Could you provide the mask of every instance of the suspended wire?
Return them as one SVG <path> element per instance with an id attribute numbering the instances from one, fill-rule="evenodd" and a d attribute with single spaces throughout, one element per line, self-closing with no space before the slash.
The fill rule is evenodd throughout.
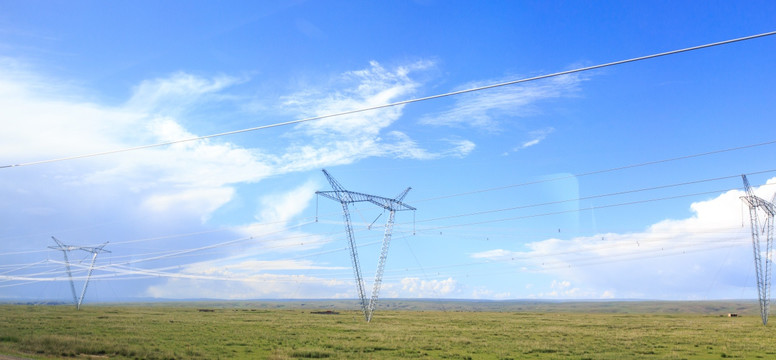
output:
<path id="1" fill-rule="evenodd" d="M 633 246 L 629 241 L 620 241 L 615 244 L 609 244 L 579 247 L 565 251 L 548 252 L 540 253 L 529 253 L 515 254 L 498 259 L 492 259 L 452 264 L 425 267 L 425 271 L 434 271 L 452 268 L 467 267 L 497 263 L 508 263 L 526 260 L 538 261 L 543 258 L 548 258 L 581 254 L 585 253 L 602 251 Z M 748 243 L 748 241 L 737 237 L 716 238 L 700 242 L 703 238 L 701 237 L 694 243 L 687 244 L 686 242 L 664 244 L 656 251 L 661 252 L 667 251 L 664 249 L 701 247 L 706 248 L 710 245 L 723 244 L 718 247 L 723 247 L 731 242 L 735 242 L 734 246 L 739 246 Z M 609 257 L 639 254 L 634 252 L 624 252 L 617 254 L 611 254 L 607 255 L 606 260 L 601 260 L 601 263 L 608 261 Z M 644 239 L 638 240 L 645 244 L 656 243 L 667 240 L 664 238 L 658 239 Z M 641 254 L 653 252 L 656 249 L 650 249 L 648 250 L 640 250 Z M 634 257 L 634 259 L 642 259 L 651 258 L 655 256 Z M 405 270 L 395 270 L 390 273 L 400 273 Z M 574 258 L 567 261 L 574 261 Z M 412 271 L 417 269 L 409 268 Z"/>
<path id="2" fill-rule="evenodd" d="M 47 260 L 44 260 L 36 262 L 27 264 L 18 264 L 0 265 L 0 268 L 12 268 L 11 270 L 0 272 L 0 275 L 7 274 L 13 272 L 18 271 L 38 265 L 42 264 L 47 263 Z"/>
<path id="3" fill-rule="evenodd" d="M 547 182 L 610 172 L 692 158 L 768 145 L 776 143 L 776 140 L 746 145 L 701 153 L 622 166 L 608 169 L 591 171 L 573 175 L 508 185 L 436 197 L 417 200 L 412 202 L 425 202 L 461 196 L 525 186 Z M 471 216 L 493 212 L 498 212 L 554 204 L 584 200 L 650 190 L 732 178 L 740 176 L 739 174 L 729 176 L 654 187 L 586 197 L 509 208 L 462 214 L 439 218 L 418 220 L 418 222 L 425 222 L 457 217 Z M 230 230 L 235 230 L 228 228 L 223 228 L 205 231 L 174 234 L 155 237 L 114 242 L 110 245 L 125 244 L 199 235 Z M 42 250 L 31 250 L 0 253 L 0 256 L 16 255 L 49 251 L 43 248 Z M 776 170 L 764 170 L 745 174 L 749 175 L 756 175 L 776 171 Z M 283 221 L 274 221 L 276 222 L 261 223 L 258 225 L 270 225 L 285 222 Z M 336 214 L 332 212 L 323 214 L 323 216 Z M 401 222 L 395 225 L 402 226 Z M 313 219 L 313 217 L 307 217 L 306 219 Z"/>
<path id="4" fill-rule="evenodd" d="M 432 227 L 425 228 L 419 227 L 416 232 L 423 232 L 442 229 L 491 223 L 526 219 L 540 217 L 563 214 L 616 207 L 627 206 L 647 203 L 661 201 L 690 197 L 705 195 L 715 194 L 732 190 L 739 190 L 742 188 L 734 188 L 730 189 L 725 189 L 687 194 L 641 200 L 604 205 L 582 208 L 549 212 L 525 215 L 512 217 L 460 224 L 455 224 Z"/>
<path id="5" fill-rule="evenodd" d="M 538 258 L 562 255 L 568 253 L 579 254 L 580 252 L 605 250 L 609 248 L 618 247 L 623 247 L 623 241 L 613 246 L 597 246 L 585 249 L 578 249 L 566 252 L 547 254 L 534 254 L 530 256 L 524 256 L 519 258 L 528 259 L 534 259 Z M 169 277 L 162 273 L 166 270 L 178 267 L 179 266 L 169 266 L 169 267 L 151 270 L 143 269 L 131 269 L 136 274 L 140 272 L 149 273 L 155 274 L 147 277 Z M 442 266 L 432 267 L 432 269 L 439 269 L 453 267 L 479 265 L 483 265 L 499 261 L 499 260 L 484 261 Z M 706 246 L 710 243 L 728 241 L 728 239 L 722 239 L 722 240 L 699 242 L 687 244 L 683 247 L 702 246 Z M 182 275 L 178 273 L 171 273 L 171 277 L 180 277 L 205 279 L 203 276 L 186 274 Z M 242 279 L 230 277 L 220 278 L 210 277 L 206 279 L 241 280 Z M 666 240 L 664 239 L 647 239 L 642 241 L 647 245 L 650 241 L 654 242 Z M 338 275 L 335 273 L 327 272 L 326 275 L 330 277 Z M 398 270 L 393 270 L 388 273 L 398 273 L 404 271 Z M 349 275 L 349 272 L 344 272 L 339 275 L 344 276 Z M 348 249 L 344 248 L 334 251 L 344 251 Z M 115 277 L 115 275 L 106 275 L 103 277 Z M 377 241 L 368 245 L 373 245 L 380 243 Z M 512 257 L 510 261 L 515 261 L 517 257 Z M 651 256 L 642 256 L 639 258 L 648 258 Z M 621 254 L 617 256 L 628 255 L 626 254 Z M 510 262 L 508 258 L 505 262 Z M 361 244 L 365 246 L 369 244 Z M 126 274 L 126 272 L 121 273 Z"/>
<path id="6" fill-rule="evenodd" d="M 154 255 L 152 256 L 138 259 L 136 258 L 129 261 L 113 264 L 110 265 L 127 265 L 157 260 L 168 259 L 192 254 L 197 252 L 229 246 L 242 242 L 250 240 L 258 240 L 260 237 L 269 236 L 287 231 L 299 227 L 306 225 L 311 223 L 305 223 L 292 227 L 288 227 L 260 235 L 249 236 L 200 247 L 180 250 L 175 250 L 163 251 L 154 253 L 137 255 L 137 254 L 124 256 L 130 258 L 139 256 Z M 32 265 L 38 264 L 37 262 L 36 263 L 24 265 L 20 268 L 8 271 L 11 272 Z M 77 263 L 71 262 L 71 266 L 78 267 Z M 48 262 L 59 263 L 49 259 Z M 276 241 L 285 241 L 285 239 L 280 239 Z M 0 276 L 0 280 L 4 279 Z"/>
<path id="7" fill-rule="evenodd" d="M 730 189 L 688 194 L 626 202 L 560 211 L 530 214 L 522 216 L 443 226 L 419 228 L 418 232 L 426 232 L 453 227 L 460 227 L 529 218 L 605 208 L 638 204 L 693 196 L 704 195 L 722 192 L 741 188 Z M 130 265 L 149 261 L 166 259 L 184 256 L 205 250 L 219 248 L 250 240 L 257 240 L 262 237 L 284 232 L 296 227 L 301 227 L 312 223 L 308 222 L 292 227 L 288 227 L 264 234 L 240 238 L 196 248 L 180 250 L 172 250 L 140 255 L 129 255 L 125 257 L 135 257 L 132 260 L 116 264 Z M 541 206 L 545 205 L 625 194 L 686 185 L 732 178 L 741 175 L 734 175 L 679 183 L 625 191 L 546 203 L 534 204 L 502 209 L 482 211 L 430 219 L 419 220 L 418 222 L 428 222 L 511 210 Z M 320 236 L 313 234 L 303 234 L 293 237 L 285 237 L 269 241 L 285 243 L 294 238 L 299 239 Z M 264 250 L 295 247 L 305 243 L 297 243 L 263 247 Z M 306 242 L 308 246 L 327 243 L 331 240 L 324 237 L 321 241 Z M 21 265 L 7 272 L 13 272 L 39 263 Z M 316 254 L 344 251 L 346 247 L 334 250 L 321 252 Z M 751 173 L 750 174 L 759 174 L 776 171 L 776 170 L 765 170 Z M 359 246 L 368 246 L 376 244 L 381 241 L 367 242 Z M 359 232 L 364 232 L 368 229 L 353 229 Z M 307 254 L 293 259 L 311 256 Z M 154 255 L 150 257 L 136 258 L 140 256 L 146 256 Z M 336 232 L 332 232 L 327 235 L 332 236 Z M 11 266 L 1 266 L 6 268 Z"/>
<path id="8" fill-rule="evenodd" d="M 101 279 L 122 280 L 160 277 L 208 280 L 257 281 L 253 278 L 219 277 L 215 276 L 180 273 L 170 273 L 166 271 L 187 265 L 176 265 L 153 269 L 147 269 L 127 268 L 123 265 L 108 265 L 93 268 L 96 270 L 109 271 L 113 274 L 93 275 L 92 279 Z M 500 260 L 496 259 L 458 264 L 437 266 L 429 268 L 421 268 L 424 273 L 428 270 L 435 270 L 467 266 L 484 265 L 499 262 L 512 262 L 522 260 L 534 260 L 544 257 L 554 257 L 568 255 L 577 255 L 587 252 L 598 252 L 618 248 L 623 248 L 628 246 L 629 241 L 619 240 L 612 244 L 586 246 L 561 252 L 537 254 L 512 255 Z M 576 259 L 572 262 L 566 261 L 562 267 L 568 264 L 576 266 L 594 265 L 618 261 L 650 258 L 654 256 L 643 254 L 657 253 L 662 255 L 673 255 L 663 248 L 674 249 L 690 248 L 702 246 L 706 249 L 709 245 L 736 240 L 740 241 L 740 238 L 726 238 L 701 241 L 704 237 L 697 237 L 692 241 L 682 241 L 669 248 L 665 245 L 659 250 L 654 249 L 640 252 L 639 254 L 628 253 L 612 254 L 608 255 L 606 260 L 597 260 L 597 262 L 581 263 L 584 259 Z M 20 276 L 0 276 L 4 281 L 67 281 L 64 277 L 35 278 L 34 276 L 53 274 L 60 271 L 48 271 L 39 273 Z M 659 238 L 641 239 L 646 248 L 652 243 L 663 242 L 668 238 L 664 236 Z M 71 265 L 76 273 L 87 272 L 88 266 L 76 263 Z M 700 232 L 694 232 L 694 234 L 708 234 L 717 233 L 721 234 L 720 228 L 712 231 Z M 367 244 L 363 244 L 358 247 L 371 246 L 380 243 L 380 240 Z M 337 276 L 337 273 L 326 272 L 327 277 Z M 732 247 L 727 245 L 708 248 L 713 249 Z M 407 270 L 394 270 L 387 273 L 401 273 Z M 322 253 L 348 250 L 346 248 L 342 248 Z M 146 275 L 137 277 L 127 277 L 128 274 L 136 275 L 141 274 Z M 539 271 L 553 268 L 549 266 L 543 266 Z M 73 276 L 77 280 L 84 280 L 85 277 Z M 339 276 L 347 276 L 350 272 L 342 272 Z M 65 262 L 50 261 L 63 266 Z M 626 259 L 619 259 L 615 257 L 626 257 L 632 256 Z M 737 227 L 728 230 L 739 230 Z M 318 274 L 307 274 L 314 276 Z"/>
<path id="9" fill-rule="evenodd" d="M 598 174 L 611 172 L 634 168 L 647 166 L 687 159 L 740 150 L 763 146 L 767 145 L 776 144 L 776 139 L 771 141 L 717 150 L 671 158 L 651 161 L 612 168 L 581 173 L 552 178 L 533 181 L 490 188 L 442 196 L 412 201 L 416 203 L 437 200 L 480 193 L 494 191 L 543 183 L 568 179 L 583 177 Z M 770 172 L 776 170 L 765 170 L 767 171 L 752 173 L 753 174 L 760 174 L 764 172 Z"/>
<path id="10" fill-rule="evenodd" d="M 281 123 L 181 140 L 99 153 L 13 165 L 0 166 L 1 168 L 32 165 L 115 153 L 174 144 L 189 141 L 201 140 L 213 137 L 229 135 L 272 127 L 281 126 L 339 116 L 427 100 L 524 82 L 589 70 L 683 52 L 776 34 L 776 31 L 757 35 L 663 53 L 584 68 L 519 80 L 415 99 L 368 108 Z M 429 199 L 419 200 L 426 201 L 496 190 L 548 181 L 552 181 L 644 166 L 737 150 L 776 143 L 776 140 L 763 143 L 662 160 L 591 172 L 534 182 L 513 185 L 464 193 Z M 734 176 L 702 180 L 690 182 L 594 196 L 576 199 L 581 200 L 670 187 L 724 179 Z M 691 194 L 632 202 L 606 205 L 573 210 L 580 211 L 617 206 L 621 206 L 691 196 L 704 195 L 720 191 Z M 171 252 L 168 257 L 178 256 L 184 254 L 229 245 L 234 242 L 253 238 L 249 237 L 187 250 Z M 552 202 L 505 209 L 501 209 L 469 214 L 458 215 L 453 217 L 467 216 L 550 204 L 559 202 Z M 233 280 L 232 278 L 212 277 L 171 273 L 172 276 L 202 279 L 216 279 Z M 570 211 L 529 215 L 520 218 L 551 215 Z M 224 230 L 219 229 L 200 233 L 181 234 L 177 236 L 190 236 Z M 5 274 L 40 264 L 34 263 L 23 267 L 4 272 Z M 125 243 L 147 241 L 151 239 L 140 239 L 123 242 Z M 129 269 L 136 272 L 152 272 L 144 269 Z M 164 274 L 157 272 L 149 276 L 156 277 Z M 163 258 L 153 257 L 142 260 L 147 261 Z M 436 221 L 444 218 L 438 218 L 420 221 Z M 493 220 L 496 221 L 512 220 L 516 218 Z M 340 249 L 331 251 L 345 251 Z M 79 265 L 73 267 L 85 267 Z"/>
<path id="11" fill-rule="evenodd" d="M 237 242 L 253 239 L 253 237 L 242 238 L 196 248 L 177 251 L 170 251 L 158 256 L 130 261 L 124 264 L 108 265 L 94 268 L 97 270 L 110 271 L 114 273 L 93 278 L 97 279 L 107 277 L 126 279 L 128 274 L 143 275 L 136 278 L 161 277 L 170 277 L 196 279 L 208 279 L 241 280 L 233 278 L 213 277 L 175 273 L 164 273 L 163 271 L 186 266 L 186 264 L 151 270 L 143 269 L 120 269 L 125 265 L 148 261 L 182 256 L 196 252 L 231 245 Z M 454 217 L 468 216 L 514 209 L 538 206 L 561 202 L 573 201 L 645 191 L 733 178 L 741 175 L 727 176 L 679 183 L 625 191 L 614 193 L 597 195 L 575 199 L 547 203 L 528 205 L 505 209 L 501 209 L 457 215 L 449 217 L 421 220 L 421 222 L 434 221 Z M 740 188 L 689 194 L 627 202 L 557 212 L 533 214 L 524 216 L 473 223 L 422 229 L 419 231 L 426 231 L 457 226 L 466 226 L 491 222 L 504 221 L 531 217 L 544 216 L 563 213 L 637 204 L 656 201 L 723 192 Z M 13 285 L 19 285 L 19 281 L 26 281 L 25 284 L 37 281 L 65 280 L 65 277 L 43 278 L 35 278 L 39 276 L 53 274 L 59 272 L 53 269 L 33 274 L 28 274 L 24 276 L 0 276 L 0 281 L 17 281 Z M 26 265 L 1 273 L 5 274 L 41 264 L 39 262 Z M 76 272 L 85 271 L 86 265 L 73 264 Z M 776 171 L 776 170 L 764 170 L 749 174 L 759 174 Z M 275 232 L 262 235 L 264 236 L 289 230 L 291 228 L 284 228 Z M 346 251 L 346 247 L 320 253 Z M 276 247 L 289 247 L 298 246 L 297 244 L 277 245 Z M 371 246 L 380 242 L 375 241 L 361 246 Z M 306 234 L 298 236 L 302 238 L 316 235 Z M 288 238 L 273 240 L 286 242 Z M 312 222 L 297 225 L 297 227 L 304 226 Z M 62 262 L 48 261 L 57 264 L 65 264 Z M 139 241 L 138 240 L 125 242 L 127 243 Z M 313 256 L 308 254 L 300 257 Z M 483 264 L 492 262 L 479 262 Z M 555 252 L 554 256 L 560 255 Z M 329 241 L 324 239 L 324 243 Z M 545 267 L 544 270 L 551 268 Z M 202 232 L 189 234 L 198 234 Z M 7 268 L 10 266 L 1 266 Z"/>
<path id="12" fill-rule="evenodd" d="M 208 246 L 194 249 L 190 249 L 181 251 L 177 251 L 171 254 L 166 255 L 153 258 L 140 259 L 140 260 L 128 262 L 127 264 L 164 258 L 175 256 L 209 248 L 213 248 L 236 241 L 245 240 L 243 239 L 238 239 L 232 241 Z M 608 205 L 603 207 L 617 206 L 635 203 L 639 203 L 649 201 L 655 201 L 661 199 L 651 199 L 645 201 L 626 203 Z M 11 280 L 15 279 L 20 280 L 29 280 L 29 278 L 23 277 L 0 277 L 0 279 Z M 336 250 L 326 251 L 320 253 L 327 253 L 343 251 L 347 250 L 347 248 L 341 248 Z M 375 241 L 370 243 L 360 245 L 359 247 L 366 246 L 371 246 L 379 243 L 381 241 Z M 179 268 L 187 265 L 177 265 L 170 268 Z M 542 216 L 547 214 L 536 214 L 530 216 Z M 302 256 L 296 258 L 312 256 L 310 254 Z M 49 271 L 45 273 L 53 273 L 57 271 Z M 470 225 L 468 224 L 463 224 L 461 226 Z M 292 245 L 286 245 L 289 246 L 296 246 L 296 244 Z M 437 227 L 438 229 L 443 227 Z M 43 275 L 42 273 L 37 275 Z"/>
<path id="13" fill-rule="evenodd" d="M 525 205 L 507 208 L 474 212 L 447 216 L 435 218 L 417 220 L 417 222 L 426 222 L 442 220 L 461 217 L 465 217 L 507 211 L 558 204 L 615 196 L 655 190 L 702 183 L 723 180 L 740 177 L 742 175 L 732 175 L 730 176 L 718 177 L 692 181 L 657 186 L 617 192 L 604 194 L 595 195 L 577 198 Z M 753 172 L 752 174 L 761 174 L 771 172 L 776 172 L 776 169 Z M 598 207 L 591 207 L 590 210 L 600 208 Z M 696 194 L 690 194 L 686 196 L 692 196 Z"/>
<path id="14" fill-rule="evenodd" d="M 655 248 L 637 253 L 623 253 L 610 255 L 604 260 L 594 261 L 583 258 L 564 262 L 562 268 L 569 264 L 583 266 L 594 265 L 627 260 L 636 260 L 657 257 L 649 254 L 656 254 L 660 256 L 671 255 L 678 255 L 679 251 L 693 251 L 689 248 L 704 247 L 693 252 L 735 247 L 748 242 L 742 241 L 738 238 L 728 238 L 702 241 L 702 237 L 693 242 L 682 241 L 671 247 L 664 245 L 659 250 Z M 555 257 L 565 255 L 576 255 L 587 252 L 594 252 L 617 248 L 623 248 L 628 246 L 625 241 L 612 245 L 585 247 L 568 251 L 538 254 L 516 255 L 502 259 L 479 261 L 450 265 L 445 265 L 426 268 L 421 267 L 387 271 L 387 273 L 404 273 L 409 270 L 420 270 L 425 274 L 427 269 L 433 269 L 437 270 L 446 268 L 468 266 L 486 265 L 501 262 L 505 263 L 523 260 L 535 260 L 545 257 Z M 311 276 L 325 276 L 332 277 L 341 276 L 348 280 L 350 272 L 345 271 L 338 273 L 327 272 L 320 274 L 307 274 Z M 661 237 L 660 239 L 643 239 L 642 242 L 646 245 L 667 240 Z M 540 270 L 547 270 L 552 268 L 545 265 Z M 718 245 L 722 245 L 709 248 L 709 245 Z M 369 245 L 375 245 L 380 242 L 374 242 Z M 730 241 L 738 242 L 731 245 Z M 673 249 L 677 253 L 670 253 Z M 394 279 L 390 276 L 386 279 Z M 237 280 L 232 278 L 228 279 Z"/>
<path id="15" fill-rule="evenodd" d="M 264 125 L 237 130 L 165 142 L 131 147 L 107 151 L 22 163 L 3 165 L 0 168 L 7 168 L 36 165 L 120 153 L 201 140 L 232 135 L 290 125 L 359 113 L 447 97 L 528 82 L 543 79 L 561 76 L 613 66 L 650 59 L 723 45 L 774 35 L 776 31 L 763 33 L 696 46 L 638 57 L 564 71 L 532 77 L 488 85 L 423 97 L 358 109 L 294 120 Z"/>
<path id="16" fill-rule="evenodd" d="M 476 190 L 472 191 L 417 200 L 413 201 L 415 203 L 425 202 L 455 197 L 525 186 L 597 174 L 618 171 L 622 170 L 699 157 L 728 152 L 736 151 L 773 144 L 776 144 L 776 140 L 740 146 L 671 158 L 626 165 L 618 167 L 600 170 L 591 171 L 578 174 L 534 181 Z M 112 242 L 113 245 L 126 243 L 150 241 L 170 238 L 191 236 L 223 231 L 234 230 L 229 228 L 223 228 L 199 232 L 175 234 L 149 238 L 130 240 L 119 242 Z M 590 199 L 597 197 L 613 196 L 604 194 L 596 196 L 527 206 L 526 207 L 538 206 L 579 200 Z M 30 250 L 26 251 L 21 251 L 0 253 L 0 256 L 44 252 L 48 250 Z M 726 179 L 736 177 L 741 175 L 732 175 L 726 177 L 696 181 L 701 182 Z M 746 175 L 756 175 L 776 171 L 776 170 L 766 170 L 749 173 Z M 482 213 L 510 210 L 520 208 L 520 207 L 506 209 L 486 211 Z M 280 223 L 284 223 L 284 221 L 276 221 L 274 222 L 262 223 L 259 225 L 268 225 Z M 652 189 L 650 188 L 631 191 L 627 191 L 622 193 L 645 191 Z M 667 185 L 665 187 L 685 185 L 683 184 Z M 323 216 L 336 214 L 332 212 L 323 215 Z M 419 222 L 428 221 L 432 220 L 419 220 Z M 691 184 L 696 182 L 689 182 L 685 184 Z M 307 217 L 306 219 L 313 219 L 313 217 Z M 467 216 L 470 214 L 460 215 L 461 216 Z"/>
<path id="17" fill-rule="evenodd" d="M 550 270 L 595 266 L 621 262 L 625 261 L 644 260 L 661 257 L 670 256 L 677 256 L 695 253 L 725 249 L 736 248 L 743 246 L 748 245 L 748 241 L 735 241 L 732 243 L 726 243 L 732 239 L 725 239 L 715 246 L 708 246 L 680 249 L 667 248 L 654 250 L 650 250 L 648 254 L 636 256 L 627 257 L 630 253 L 611 255 L 605 258 L 603 257 L 593 258 L 599 260 L 591 260 L 587 262 L 567 261 L 557 261 L 529 267 L 522 265 L 519 269 L 520 272 L 544 272 Z M 491 276 L 494 274 L 504 274 L 504 269 L 496 271 L 491 271 L 473 272 L 468 270 L 460 272 L 443 272 L 437 271 L 437 278 L 464 275 L 467 277 L 484 276 Z M 498 263 L 516 262 L 519 260 L 496 260 L 492 261 L 486 261 L 465 263 L 447 266 L 434 267 L 439 270 L 444 268 L 482 266 Z M 397 280 L 407 276 L 405 275 L 398 275 L 399 271 L 395 271 L 396 275 L 386 277 L 385 280 Z M 530 259 L 534 260 L 540 256 Z"/>

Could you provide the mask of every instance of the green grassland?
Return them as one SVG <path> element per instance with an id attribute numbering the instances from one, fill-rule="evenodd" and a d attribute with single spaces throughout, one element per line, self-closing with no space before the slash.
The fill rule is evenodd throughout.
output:
<path id="1" fill-rule="evenodd" d="M 370 323 L 366 323 L 352 302 L 237 302 L 86 305 L 79 311 L 69 306 L 0 305 L 0 354 L 37 359 L 79 358 L 154 359 L 303 359 L 307 358 L 400 359 L 659 359 L 776 358 L 776 329 L 761 324 L 756 302 L 580 302 L 576 303 L 508 302 L 444 302 L 395 300 L 383 302 Z M 731 318 L 725 315 L 735 311 L 743 316 Z"/>

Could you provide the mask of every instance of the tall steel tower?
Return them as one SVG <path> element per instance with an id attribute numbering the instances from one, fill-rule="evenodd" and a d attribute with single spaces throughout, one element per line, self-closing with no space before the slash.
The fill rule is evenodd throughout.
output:
<path id="1" fill-rule="evenodd" d="M 83 300 L 94 265 L 98 253 L 105 252 L 111 252 L 103 249 L 107 242 L 97 247 L 85 247 L 66 245 L 54 237 L 51 238 L 57 243 L 57 246 L 49 246 L 49 248 L 62 251 L 64 256 L 66 270 L 69 277 L 70 285 L 75 305 L 79 311 Z M 93 253 L 92 254 L 92 259 L 87 276 L 82 289 L 80 297 L 77 297 L 72 276 L 69 259 L 67 253 L 73 250 L 81 250 Z"/>
<path id="2" fill-rule="evenodd" d="M 768 319 L 769 311 L 771 276 L 771 262 L 773 238 L 774 217 L 776 214 L 776 207 L 773 203 L 776 198 L 776 194 L 771 202 L 754 195 L 746 176 L 742 174 L 746 195 L 740 198 L 749 204 L 754 260 L 762 322 L 766 326 Z M 765 235 L 765 247 L 764 258 L 762 258 L 763 250 L 761 235 Z M 760 215 L 761 213 L 765 215 L 761 222 Z"/>
<path id="3" fill-rule="evenodd" d="M 344 219 L 350 252 L 361 308 L 367 322 L 371 320 L 377 301 L 382 279 L 383 272 L 390 242 L 396 211 L 413 210 L 417 209 L 402 202 L 403 199 L 412 188 L 408 188 L 394 198 L 388 198 L 356 192 L 346 190 L 323 168 L 324 174 L 331 185 L 333 191 L 317 191 L 316 194 L 340 202 L 342 206 Z M 357 202 L 368 202 L 389 211 L 389 216 L 385 226 L 385 232 L 374 281 L 370 300 L 367 302 L 364 289 L 364 283 L 361 271 L 348 205 Z"/>

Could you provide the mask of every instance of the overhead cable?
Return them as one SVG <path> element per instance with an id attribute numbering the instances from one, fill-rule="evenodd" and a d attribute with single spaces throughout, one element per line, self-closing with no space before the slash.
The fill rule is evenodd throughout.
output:
<path id="1" fill-rule="evenodd" d="M 515 80 L 433 95 L 369 107 L 328 114 L 306 118 L 264 125 L 219 133 L 164 142 L 80 155 L 21 163 L 5 165 L 0 166 L 0 168 L 8 168 L 43 164 L 120 153 L 170 145 L 232 135 L 313 121 L 342 116 L 425 101 L 506 86 L 538 80 L 566 75 L 634 62 L 686 52 L 718 46 L 774 35 L 776 31 L 763 33 L 701 45 L 659 53 L 596 65 Z"/>
<path id="2" fill-rule="evenodd" d="M 592 171 L 533 181 L 478 190 L 417 200 L 414 200 L 415 203 L 449 198 L 505 189 L 561 180 L 576 178 L 597 174 L 605 173 L 646 166 L 711 155 L 774 144 L 776 144 L 776 140 L 770 140 L 770 141 L 711 151 L 671 158 L 626 165 L 612 168 Z M 774 171 L 772 170 L 752 173 L 753 174 L 759 174 Z M 741 176 L 739 174 L 733 177 Z"/>
<path id="3" fill-rule="evenodd" d="M 742 175 L 735 175 L 704 179 L 651 187 L 635 189 L 603 194 L 594 195 L 569 199 L 531 204 L 499 209 L 487 210 L 462 214 L 458 214 L 435 218 L 417 220 L 416 222 L 424 222 L 435 221 L 453 218 L 472 216 L 500 212 L 558 204 L 608 197 L 655 190 L 682 186 L 722 180 L 734 178 L 738 178 Z M 752 174 L 760 174 L 772 172 L 776 172 L 776 169 L 760 171 L 751 173 Z M 512 185 L 519 186 L 524 184 Z M 503 189 L 504 187 L 498 188 Z"/>

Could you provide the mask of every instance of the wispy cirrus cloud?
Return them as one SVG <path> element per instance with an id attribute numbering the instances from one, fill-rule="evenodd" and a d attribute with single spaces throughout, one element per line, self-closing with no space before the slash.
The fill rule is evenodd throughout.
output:
<path id="1" fill-rule="evenodd" d="M 130 110 L 161 115 L 180 115 L 202 100 L 211 101 L 226 97 L 222 91 L 240 83 L 247 81 L 247 79 L 223 75 L 207 78 L 194 75 L 183 72 L 178 72 L 165 77 L 145 80 L 135 87 L 132 95 L 125 105 Z"/>
<path id="2" fill-rule="evenodd" d="M 423 61 L 388 69 L 373 60 L 368 68 L 344 73 L 334 79 L 328 84 L 317 87 L 308 87 L 302 91 L 284 97 L 282 105 L 302 117 L 314 117 L 339 113 L 382 105 L 402 100 L 417 91 L 421 84 L 411 77 L 412 73 L 428 69 L 433 63 Z M 401 117 L 403 106 L 395 106 L 387 108 L 365 111 L 354 114 L 327 118 L 298 125 L 297 128 L 314 135 L 345 134 L 352 136 L 367 135 L 375 135 Z"/>
<path id="3" fill-rule="evenodd" d="M 528 133 L 530 140 L 526 141 L 519 146 L 512 151 L 516 151 L 530 147 L 538 144 L 546 138 L 549 134 L 553 133 L 555 129 L 552 127 L 547 127 L 547 128 L 531 131 Z"/>
<path id="4" fill-rule="evenodd" d="M 489 131 L 501 131 L 503 122 L 515 117 L 522 117 L 534 115 L 538 113 L 537 103 L 544 100 L 573 96 L 578 92 L 580 83 L 586 79 L 579 75 L 566 75 L 524 84 L 506 86 L 465 94 L 456 97 L 452 106 L 447 110 L 434 114 L 422 117 L 420 123 L 425 125 L 459 127 L 469 127 Z M 510 80 L 500 79 L 501 80 L 479 81 L 463 85 L 459 89 L 467 89 Z"/>
<path id="5" fill-rule="evenodd" d="M 346 164 L 368 157 L 388 157 L 427 160 L 450 156 L 457 157 L 465 156 L 475 147 L 473 142 L 466 140 L 447 141 L 453 146 L 446 149 L 432 151 L 420 145 L 404 132 L 386 129 L 402 117 L 404 106 L 393 106 L 318 120 L 298 125 L 296 129 L 303 134 L 312 138 L 308 144 L 294 148 L 286 157 L 309 157 L 312 163 L 319 164 L 327 160 L 334 164 Z M 411 75 L 426 71 L 435 65 L 429 61 L 420 61 L 388 69 L 373 60 L 368 68 L 344 73 L 328 84 L 318 87 L 307 87 L 302 91 L 284 97 L 283 106 L 292 110 L 297 116 L 305 118 L 334 114 L 388 104 L 409 98 L 423 85 Z"/>

